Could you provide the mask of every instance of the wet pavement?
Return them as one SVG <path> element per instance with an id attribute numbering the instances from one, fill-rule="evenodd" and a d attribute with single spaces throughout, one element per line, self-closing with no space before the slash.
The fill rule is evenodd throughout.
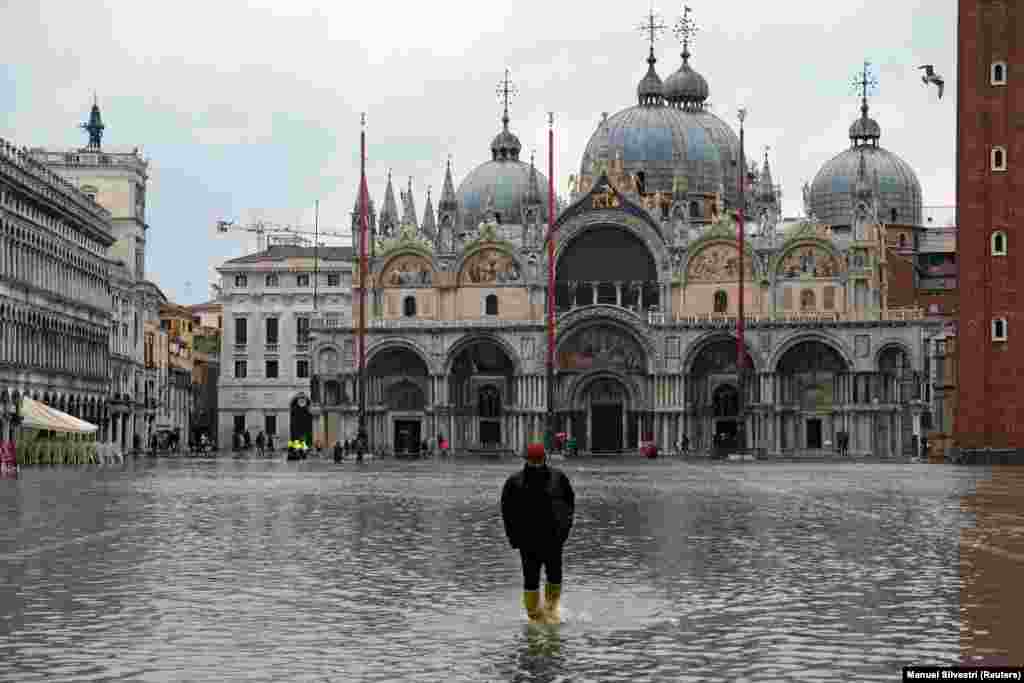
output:
<path id="1" fill-rule="evenodd" d="M 1024 477 L 1015 471 L 930 465 L 701 463 L 673 461 L 571 461 L 562 463 L 577 491 L 577 523 L 567 549 L 562 626 L 527 627 L 522 609 L 518 559 L 505 540 L 497 504 L 502 482 L 518 462 L 379 460 L 364 464 L 225 457 L 214 459 L 139 459 L 119 466 L 24 468 L 17 480 L 0 484 L 0 681 L 491 681 L 666 681 L 893 680 L 903 665 L 1011 660 L 1020 622 L 1007 617 L 1007 581 L 1018 582 L 1024 563 Z"/>

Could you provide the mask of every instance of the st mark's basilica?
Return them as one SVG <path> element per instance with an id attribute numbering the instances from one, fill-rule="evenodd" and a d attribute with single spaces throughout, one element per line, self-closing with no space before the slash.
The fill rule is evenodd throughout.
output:
<path id="1" fill-rule="evenodd" d="M 898 455 L 914 447 L 929 407 L 925 400 L 925 345 L 943 324 L 917 307 L 891 307 L 890 274 L 901 249 L 915 245 L 922 231 L 922 189 L 911 166 L 881 145 L 882 127 L 871 115 L 866 93 L 849 130 L 849 141 L 803 189 L 806 218 L 783 221 L 767 155 L 748 167 L 746 246 L 740 254 L 736 220 L 740 140 L 735 130 L 708 108 L 709 83 L 692 65 L 690 33 L 684 30 L 682 62 L 667 79 L 658 77 L 653 45 L 632 106 L 604 118 L 590 138 L 567 203 L 559 202 L 554 227 L 557 302 L 555 400 L 558 428 L 575 437 L 581 451 L 628 451 L 649 437 L 666 449 L 686 435 L 693 449 L 719 442 L 775 454 L 827 447 L 846 431 L 851 452 Z M 389 176 L 380 213 L 369 200 L 371 249 L 367 320 L 367 421 L 371 448 L 402 451 L 444 435 L 456 452 L 487 450 L 518 453 L 544 433 L 546 414 L 546 316 L 548 181 L 532 162 L 521 160 L 521 143 L 512 131 L 506 103 L 501 129 L 490 143 L 490 156 L 456 185 L 449 163 L 436 211 L 428 194 L 424 219 L 416 220 L 411 186 L 400 193 L 401 215 Z M 311 409 L 317 441 L 329 444 L 356 436 L 358 416 L 358 298 L 353 294 L 353 321 L 325 316 L 313 322 Z M 737 368 L 737 319 L 742 271 L 747 362 L 742 377 Z M 358 235 L 360 207 L 357 199 L 352 226 Z"/>

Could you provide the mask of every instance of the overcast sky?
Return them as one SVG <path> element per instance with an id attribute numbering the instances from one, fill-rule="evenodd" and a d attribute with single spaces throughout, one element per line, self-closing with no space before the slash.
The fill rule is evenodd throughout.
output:
<path id="1" fill-rule="evenodd" d="M 98 94 L 105 124 L 104 146 L 114 149 L 139 146 L 150 160 L 148 274 L 172 300 L 188 304 L 207 300 L 214 266 L 256 247 L 243 233 L 216 237 L 213 226 L 217 218 L 248 220 L 260 216 L 312 225 L 314 201 L 320 200 L 320 230 L 348 230 L 359 178 L 359 112 L 368 115 L 368 172 L 372 197 L 380 206 L 388 168 L 402 188 L 412 175 L 417 211 L 423 211 L 428 184 L 437 202 L 448 154 L 452 156 L 456 185 L 473 167 L 489 159 L 489 141 L 500 129 L 501 108 L 494 91 L 507 66 L 520 93 L 511 106 L 512 129 L 522 140 L 525 161 L 533 148 L 547 172 L 547 111 L 556 113 L 555 180 L 561 194 L 602 114 L 635 105 L 635 89 L 646 70 L 647 42 L 636 27 L 645 20 L 649 1 L 594 3 L 518 0 L 514 2 L 309 2 L 305 0 L 122 1 L 10 0 L 0 8 L 0 135 L 20 146 L 75 147 L 87 142 L 77 124 L 86 120 L 94 89 Z M 692 47 L 691 65 L 709 81 L 713 111 L 735 127 L 737 106 L 747 106 L 747 154 L 760 156 L 766 144 L 788 216 L 802 211 L 801 188 L 827 160 L 848 146 L 847 127 L 860 112 L 849 83 L 867 58 L 881 83 L 871 111 L 882 127 L 882 145 L 906 159 L 920 174 L 925 206 L 955 204 L 955 0 L 860 0 L 762 3 L 743 0 L 688 0 L 700 30 Z M 681 47 L 669 31 L 656 46 L 657 69 L 664 79 L 679 67 Z M 921 64 L 934 64 L 947 83 L 943 100 L 920 82 Z M 679 18 L 682 5 L 658 1 L 653 8 L 671 25 Z"/>

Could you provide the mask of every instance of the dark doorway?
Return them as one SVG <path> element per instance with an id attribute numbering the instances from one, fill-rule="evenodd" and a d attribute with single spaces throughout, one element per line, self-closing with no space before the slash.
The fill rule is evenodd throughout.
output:
<path id="1" fill-rule="evenodd" d="M 592 430 L 592 442 L 591 447 L 593 451 L 618 451 L 623 449 L 622 439 L 623 435 L 622 422 L 623 409 L 621 404 L 600 404 L 591 406 Z"/>
<path id="2" fill-rule="evenodd" d="M 395 454 L 415 454 L 419 452 L 421 440 L 421 424 L 419 420 L 395 420 L 394 425 L 394 439 L 393 446 Z"/>
<path id="3" fill-rule="evenodd" d="M 806 423 L 807 449 L 822 449 L 822 420 L 816 418 L 806 419 Z"/>
<path id="4" fill-rule="evenodd" d="M 309 400 L 305 396 L 301 396 L 292 401 L 290 412 L 290 438 L 293 440 L 304 440 L 307 445 L 312 447 L 313 419 L 309 409 Z"/>
<path id="5" fill-rule="evenodd" d="M 735 450 L 739 444 L 739 433 L 737 420 L 718 420 L 715 426 L 715 443 L 720 449 Z"/>
<path id="6" fill-rule="evenodd" d="M 480 420 L 480 440 L 482 445 L 486 447 L 499 446 L 501 443 L 501 425 L 500 421 Z"/>

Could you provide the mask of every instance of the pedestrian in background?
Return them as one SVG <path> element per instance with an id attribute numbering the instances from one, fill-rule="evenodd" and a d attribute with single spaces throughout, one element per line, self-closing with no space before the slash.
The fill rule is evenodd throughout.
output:
<path id="1" fill-rule="evenodd" d="M 560 619 L 560 602 L 563 574 L 562 558 L 564 545 L 572 528 L 575 504 L 574 493 L 569 478 L 561 470 L 547 466 L 544 444 L 536 443 L 528 445 L 525 467 L 507 479 L 501 495 L 501 510 L 506 534 L 512 548 L 519 550 L 524 580 L 523 604 L 531 623 L 557 624 Z M 546 580 L 543 606 L 540 594 L 540 575 L 543 567 Z"/>

